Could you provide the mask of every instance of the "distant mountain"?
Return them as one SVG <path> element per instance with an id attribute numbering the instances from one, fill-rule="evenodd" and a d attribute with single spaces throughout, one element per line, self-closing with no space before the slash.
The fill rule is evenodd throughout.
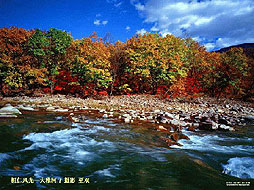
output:
<path id="1" fill-rule="evenodd" d="M 223 52 L 227 51 L 232 48 L 236 47 L 240 47 L 244 49 L 244 50 L 247 49 L 254 49 L 254 43 L 242 43 L 244 44 L 235 45 L 228 47 L 226 47 L 216 51 L 217 52 Z"/>

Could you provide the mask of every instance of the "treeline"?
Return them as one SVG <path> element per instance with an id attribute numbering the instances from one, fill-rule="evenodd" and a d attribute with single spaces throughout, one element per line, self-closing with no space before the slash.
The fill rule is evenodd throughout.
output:
<path id="1" fill-rule="evenodd" d="M 28 31 L 22 28 L 11 27 L 0 29 L 0 93 L 5 96 L 25 94 L 32 94 L 36 91 L 42 91 L 45 93 L 58 93 L 78 95 L 82 97 L 94 95 L 104 95 L 135 94 L 139 93 L 160 94 L 166 97 L 191 96 L 198 94 L 206 94 L 212 96 L 227 96 L 241 98 L 253 95 L 254 65 L 253 57 L 249 56 L 247 57 L 241 48 L 233 48 L 228 51 L 223 53 L 211 52 L 207 52 L 205 48 L 189 38 L 183 39 L 170 35 L 163 37 L 158 34 L 152 33 L 148 33 L 142 36 L 136 35 L 126 41 L 125 43 L 118 41 L 114 44 L 105 42 L 95 34 L 80 40 L 74 40 L 67 32 L 55 29 L 51 29 L 47 31 L 42 31 L 37 29 Z"/>

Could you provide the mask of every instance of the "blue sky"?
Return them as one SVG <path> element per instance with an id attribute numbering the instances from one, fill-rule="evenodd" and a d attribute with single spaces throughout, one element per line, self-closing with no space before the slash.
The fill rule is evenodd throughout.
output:
<path id="1" fill-rule="evenodd" d="M 12 26 L 22 27 L 26 29 L 31 29 L 38 28 L 44 30 L 51 28 L 56 28 L 70 32 L 73 37 L 80 39 L 89 35 L 93 32 L 97 32 L 98 36 L 103 37 L 109 31 L 114 41 L 119 40 L 123 41 L 138 33 L 143 34 L 146 32 L 157 32 L 162 35 L 171 34 L 181 37 L 191 37 L 207 47 L 208 51 L 231 45 L 248 42 L 254 42 L 254 0 L 0 0 L 0 28 Z"/>
<path id="2" fill-rule="evenodd" d="M 88 36 L 93 32 L 97 32 L 100 37 L 104 37 L 107 32 L 110 32 L 114 40 L 119 40 L 123 41 L 135 34 L 138 29 L 147 27 L 148 23 L 144 23 L 138 12 L 130 1 L 116 1 L 110 0 L 106 1 L 102 0 L 0 0 L 0 28 L 12 26 L 22 27 L 26 29 L 37 28 L 44 30 L 46 30 L 52 27 L 70 32 L 73 37 L 79 39 Z"/>

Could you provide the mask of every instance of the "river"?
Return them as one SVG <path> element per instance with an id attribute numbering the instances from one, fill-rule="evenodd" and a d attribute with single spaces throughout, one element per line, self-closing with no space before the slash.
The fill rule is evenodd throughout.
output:
<path id="1" fill-rule="evenodd" d="M 71 123 L 65 114 L 60 114 L 44 112 L 26 112 L 16 119 L 0 119 L 0 179 L 1 189 L 162 189 L 183 190 L 223 189 L 227 188 L 227 184 L 232 184 L 238 182 L 242 185 L 250 183 L 250 187 L 244 186 L 250 190 L 254 185 L 254 126 L 249 126 L 237 132 L 195 132 L 183 131 L 191 139 L 178 141 L 184 146 L 174 146 L 170 148 L 159 142 L 157 132 L 145 127 L 118 123 L 111 119 L 102 119 L 86 115 L 79 124 Z M 31 184 L 25 183 L 11 183 L 11 178 L 16 177 L 22 179 L 31 177 L 35 180 L 49 177 L 63 180 L 60 183 L 44 183 L 38 180 Z M 63 183 L 66 177 L 71 177 L 75 179 L 75 183 L 71 184 Z M 89 183 L 78 183 L 83 178 L 89 179 Z"/>

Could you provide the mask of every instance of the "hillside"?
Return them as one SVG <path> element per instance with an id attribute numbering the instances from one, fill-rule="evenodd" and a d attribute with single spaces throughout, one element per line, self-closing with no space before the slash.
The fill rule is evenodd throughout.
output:
<path id="1" fill-rule="evenodd" d="M 251 56 L 251 53 L 253 58 L 254 56 L 254 43 L 242 43 L 244 44 L 240 44 L 227 47 L 223 48 L 220 48 L 222 49 L 215 51 L 218 52 L 225 52 L 232 48 L 236 47 L 240 47 L 244 49 L 244 52 L 248 55 L 246 56 Z"/>

